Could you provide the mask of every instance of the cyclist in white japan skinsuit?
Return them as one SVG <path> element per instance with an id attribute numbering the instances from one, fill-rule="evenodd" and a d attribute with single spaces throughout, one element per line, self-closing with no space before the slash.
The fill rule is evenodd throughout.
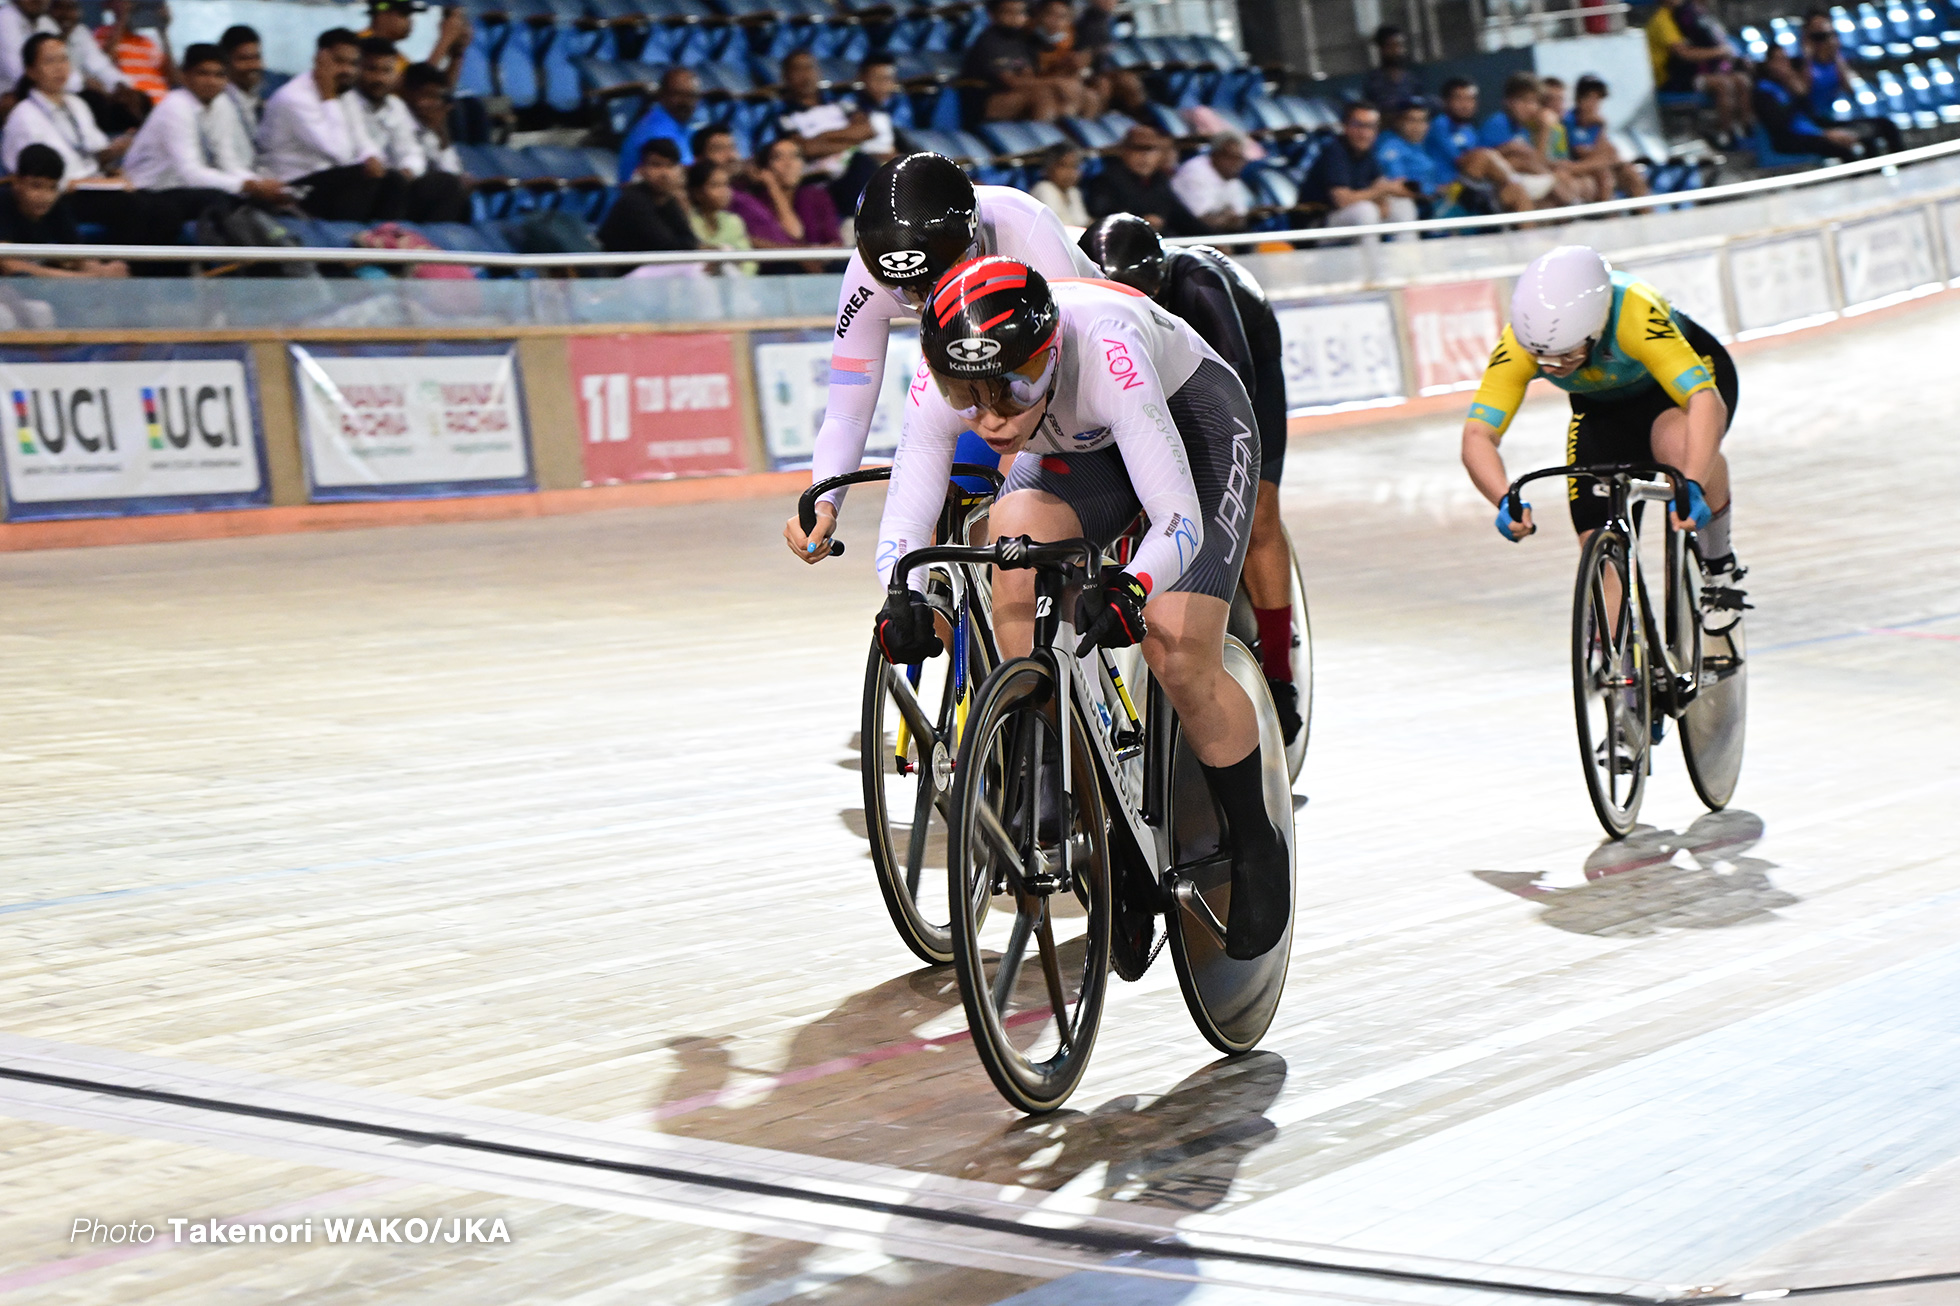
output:
<path id="1" fill-rule="evenodd" d="M 1191 328 L 1133 289 L 1102 281 L 1049 283 L 1023 263 L 993 256 L 958 265 L 940 282 L 922 311 L 922 365 L 908 392 L 876 561 L 882 581 L 906 552 L 929 542 L 960 433 L 971 426 L 997 454 L 1017 456 L 990 516 L 995 534 L 1051 541 L 1085 536 L 1107 547 L 1142 510 L 1149 524 L 1135 555 L 1078 600 L 1074 624 L 1090 641 L 1112 647 L 1141 643 L 1144 658 L 1171 700 L 1225 820 L 1233 863 L 1226 952 L 1239 960 L 1264 955 L 1284 935 L 1290 903 L 1285 847 L 1266 810 L 1258 723 L 1249 697 L 1223 667 L 1226 619 L 1250 536 L 1261 461 L 1251 401 L 1237 376 Z M 880 646 L 894 666 L 917 662 L 941 649 L 932 610 L 915 588 L 888 598 L 875 627 Z M 993 611 L 1002 658 L 1028 654 L 1036 602 L 1033 572 L 1006 569 L 993 578 Z"/>
<path id="2" fill-rule="evenodd" d="M 868 433 L 882 385 L 892 321 L 917 315 L 918 305 L 949 267 L 971 257 L 998 254 L 1018 259 L 1052 279 L 1099 276 L 1052 211 L 1024 192 L 1004 187 L 975 187 L 957 165 L 937 154 L 917 153 L 887 162 L 867 185 L 856 220 L 857 250 L 847 266 L 839 299 L 826 411 L 813 454 L 813 482 L 856 470 L 862 463 Z M 783 532 L 791 550 L 809 564 L 825 558 L 844 492 L 838 490 L 819 501 L 817 525 L 807 537 L 793 516 Z M 974 440 L 959 461 L 998 462 Z"/>

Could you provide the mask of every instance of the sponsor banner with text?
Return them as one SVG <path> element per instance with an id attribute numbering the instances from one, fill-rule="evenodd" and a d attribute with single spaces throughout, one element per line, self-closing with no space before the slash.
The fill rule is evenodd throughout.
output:
<path id="1" fill-rule="evenodd" d="M 313 499 L 320 501 L 451 496 L 534 489 L 516 350 L 506 343 L 371 345 L 291 345 L 300 431 Z"/>
<path id="2" fill-rule="evenodd" d="M 258 506 L 268 503 L 254 370 L 248 348 L 235 345 L 167 345 L 0 350 L 0 386 L 8 402 L 13 427 L 3 444 L 9 518 L 13 520 L 122 515 Z"/>
<path id="3" fill-rule="evenodd" d="M 833 332 L 825 330 L 753 333 L 755 383 L 766 452 L 774 469 L 808 466 L 828 402 L 832 371 Z M 867 455 L 889 456 L 898 443 L 905 393 L 921 358 L 916 329 L 894 327 L 866 450 Z"/>
<path id="4" fill-rule="evenodd" d="M 1729 260 L 1739 331 L 1760 331 L 1833 312 L 1835 307 L 1823 236 L 1808 234 L 1730 248 Z"/>
<path id="5" fill-rule="evenodd" d="M 1671 305 L 1720 339 L 1728 340 L 1734 332 L 1727 306 L 1721 256 L 1712 252 L 1632 263 L 1625 270 L 1659 290 Z"/>
<path id="6" fill-rule="evenodd" d="M 1479 381 L 1502 329 L 1495 281 L 1484 280 L 1436 285 L 1410 286 L 1402 292 L 1418 393 L 1425 395 L 1469 387 Z"/>
<path id="7" fill-rule="evenodd" d="M 723 334 L 642 334 L 576 337 L 567 341 L 572 387 L 581 409 L 579 426 L 586 484 L 600 484 L 746 472 L 744 419 L 735 377 L 733 338 Z"/>
<path id="8" fill-rule="evenodd" d="M 1289 411 L 1295 411 L 1392 398 L 1403 394 L 1401 352 L 1390 300 L 1386 296 L 1342 302 L 1275 306 L 1283 344 L 1282 364 Z"/>
<path id="9" fill-rule="evenodd" d="M 1835 237 L 1845 306 L 1854 306 L 1937 282 L 1941 277 L 1933 234 L 1924 209 L 1916 209 L 1840 226 Z"/>

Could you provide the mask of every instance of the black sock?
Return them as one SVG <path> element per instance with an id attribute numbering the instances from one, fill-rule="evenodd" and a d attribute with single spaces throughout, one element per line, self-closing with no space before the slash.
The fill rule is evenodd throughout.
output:
<path id="1" fill-rule="evenodd" d="M 1225 767 L 1203 766 L 1206 782 L 1227 823 L 1227 846 L 1233 851 L 1231 898 L 1226 924 L 1226 955 L 1237 960 L 1250 960 L 1266 954 L 1282 940 L 1291 917 L 1291 888 L 1286 847 L 1267 810 L 1264 795 L 1261 749 L 1256 746 L 1244 760 Z"/>
<path id="2" fill-rule="evenodd" d="M 1208 787 L 1219 809 L 1223 811 L 1232 840 L 1270 838 L 1275 835 L 1264 797 L 1261 749 L 1256 743 L 1253 750 L 1238 762 L 1222 767 L 1201 765 Z"/>

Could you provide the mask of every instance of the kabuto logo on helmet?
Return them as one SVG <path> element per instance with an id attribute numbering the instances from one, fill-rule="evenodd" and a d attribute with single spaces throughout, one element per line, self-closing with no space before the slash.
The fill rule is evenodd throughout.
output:
<path id="1" fill-rule="evenodd" d="M 877 261 L 882 270 L 890 275 L 902 277 L 924 270 L 928 258 L 924 251 L 907 249 L 885 253 L 878 256 Z"/>
<path id="2" fill-rule="evenodd" d="M 998 340 L 976 337 L 969 337 L 950 342 L 946 347 L 947 353 L 952 360 L 959 363 L 974 364 L 984 363 L 999 354 L 1003 344 Z"/>

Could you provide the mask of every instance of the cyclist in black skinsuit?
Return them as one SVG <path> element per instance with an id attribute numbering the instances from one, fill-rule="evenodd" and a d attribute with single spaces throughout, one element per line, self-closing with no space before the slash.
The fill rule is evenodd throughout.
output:
<path id="1" fill-rule="evenodd" d="M 1252 400 L 1262 451 L 1259 494 L 1242 577 L 1258 618 L 1263 666 L 1287 742 L 1293 741 L 1302 726 L 1292 668 L 1291 556 L 1279 523 L 1278 490 L 1285 460 L 1287 411 L 1280 330 L 1273 310 L 1256 281 L 1241 266 L 1215 249 L 1203 246 L 1164 248 L 1155 229 L 1143 217 L 1117 212 L 1100 219 L 1081 237 L 1081 248 L 1109 279 L 1141 291 L 1188 323 L 1237 373 Z"/>

